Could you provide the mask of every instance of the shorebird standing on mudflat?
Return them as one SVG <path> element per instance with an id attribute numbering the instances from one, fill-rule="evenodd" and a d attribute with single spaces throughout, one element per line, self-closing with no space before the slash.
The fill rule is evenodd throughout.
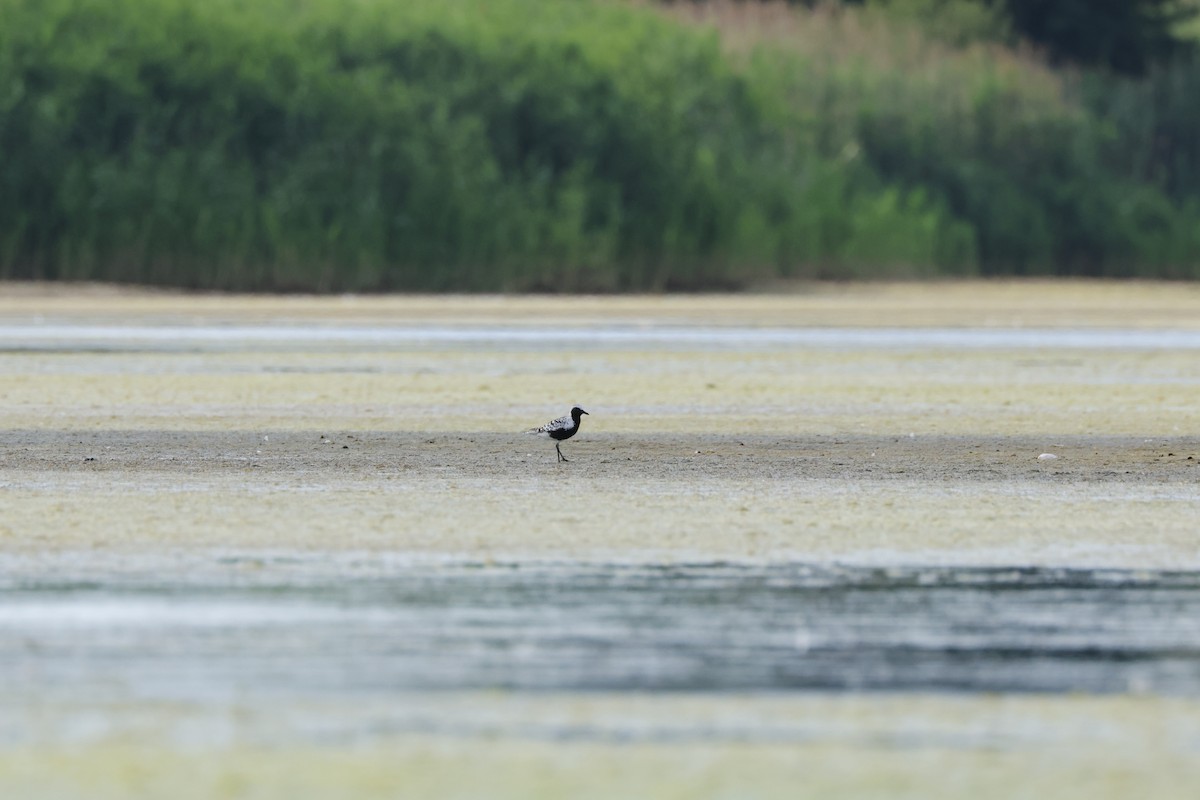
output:
<path id="1" fill-rule="evenodd" d="M 531 429 L 526 433 L 538 435 L 546 435 L 556 441 L 555 445 L 559 461 L 569 461 L 561 452 L 559 443 L 574 436 L 578 431 L 580 426 L 581 416 L 589 414 L 581 408 L 575 405 L 571 410 L 569 415 L 557 418 L 537 428 Z"/>

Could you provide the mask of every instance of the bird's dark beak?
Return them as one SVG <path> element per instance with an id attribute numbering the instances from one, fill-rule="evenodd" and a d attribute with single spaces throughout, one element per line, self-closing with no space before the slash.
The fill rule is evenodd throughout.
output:
<path id="1" fill-rule="evenodd" d="M 581 409 L 580 412 L 581 414 L 586 415 L 590 415 L 589 412 L 587 412 Z"/>

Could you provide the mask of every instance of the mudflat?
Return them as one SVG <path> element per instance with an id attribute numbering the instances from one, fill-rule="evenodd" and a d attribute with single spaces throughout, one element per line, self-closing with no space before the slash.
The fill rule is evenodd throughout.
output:
<path id="1" fill-rule="evenodd" d="M 286 589 L 297 564 L 323 564 L 322 580 L 335 580 L 341 563 L 374 565 L 371 580 L 389 580 L 389 564 L 554 565 L 567 571 L 640 565 L 779 564 L 1144 571 L 1200 570 L 1200 290 L 1189 285 L 1046 282 L 783 287 L 732 297 L 232 297 L 82 286 L 0 285 L 0 572 L 11 601 L 0 601 L 13 676 L 46 692 L 0 693 L 0 795 L 63 796 L 85 786 L 92 796 L 317 796 L 350 786 L 358 796 L 383 796 L 415 781 L 428 794 L 514 796 L 794 796 L 800 784 L 822 797 L 1185 796 L 1200 776 L 1200 710 L 1193 696 L 1162 698 L 1132 680 L 1128 693 L 1105 696 L 792 692 L 659 695 L 618 690 L 597 694 L 451 691 L 429 697 L 399 690 L 365 700 L 348 693 L 277 700 L 215 677 L 162 699 L 108 659 L 115 641 L 181 613 L 176 588 L 212 579 L 183 599 L 188 626 L 225 625 L 211 608 L 248 609 L 284 626 L 290 608 L 204 604 L 251 581 Z M 522 433 L 576 405 L 591 412 L 557 464 L 552 443 Z M 117 666 L 99 696 L 73 694 L 61 671 L 87 662 Z M 1162 667 L 1187 687 L 1198 645 L 1187 626 Z M 797 639 L 797 658 L 820 647 Z M 479 764 L 485 783 L 457 767 Z M 1088 641 L 1066 656 L 1087 658 Z"/>
<path id="2" fill-rule="evenodd" d="M 515 434 L 363 431 L 11 431 L 0 468 L 9 501 L 0 536 L 7 553 L 61 550 L 149 552 L 210 549 L 372 551 L 494 559 L 542 558 L 664 562 L 726 559 L 1170 568 L 1197 567 L 1196 520 L 1200 518 L 1200 442 L 1190 437 L 893 435 L 873 434 L 747 435 L 590 432 L 586 430 L 562 446 L 571 462 L 558 465 L 552 443 Z"/>
<path id="3" fill-rule="evenodd" d="M 4 549 L 291 547 L 602 559 L 821 558 L 1160 567 L 1195 566 L 1194 519 L 1200 518 L 1200 291 L 1188 285 L 1047 282 L 792 287 L 759 295 L 683 297 L 242 297 L 20 284 L 0 288 L 3 447 L 0 472 L 10 502 L 0 530 Z M 568 410 L 575 403 L 590 411 L 580 434 L 562 445 L 571 462 L 556 464 L 552 443 L 520 433 Z"/>

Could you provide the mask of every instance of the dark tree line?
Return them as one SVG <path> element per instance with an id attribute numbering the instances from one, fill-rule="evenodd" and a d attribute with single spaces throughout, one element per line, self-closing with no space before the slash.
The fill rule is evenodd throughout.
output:
<path id="1" fill-rule="evenodd" d="M 922 0 L 925 13 L 937 14 L 939 9 L 962 3 L 972 3 L 1001 7 L 1010 24 L 1013 35 L 1044 49 L 1053 62 L 1109 69 L 1120 74 L 1142 76 L 1154 64 L 1166 61 L 1191 49 L 1193 44 L 1177 36 L 1177 25 L 1200 14 L 1200 8 L 1183 0 Z M 864 5 L 872 0 L 840 0 L 846 5 Z M 823 0 L 792 0 L 807 6 L 819 5 Z M 881 4 L 902 3 L 906 0 L 875 0 Z"/>
<path id="2" fill-rule="evenodd" d="M 1175 32 L 1177 24 L 1195 16 L 1197 10 L 1176 0 L 984 0 L 1004 4 L 1016 33 L 1044 48 L 1054 60 L 1108 68 L 1123 74 L 1142 75 L 1155 63 L 1167 60 L 1189 48 L 1190 44 L 1178 38 Z"/>

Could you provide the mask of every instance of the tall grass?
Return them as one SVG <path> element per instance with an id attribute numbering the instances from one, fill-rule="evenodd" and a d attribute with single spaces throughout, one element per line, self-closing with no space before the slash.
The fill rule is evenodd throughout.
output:
<path id="1" fill-rule="evenodd" d="M 735 150 L 765 136 L 744 87 L 721 60 L 714 38 L 679 29 L 651 14 L 589 3 L 542 4 L 520 0 L 397 4 L 383 0 L 257 0 L 5 0 L 0 85 L 12 87 L 0 108 L 0 145 L 7 154 L 0 183 L 3 275 L 96 278 L 238 288 L 386 289 L 625 289 L 733 281 L 735 210 L 764 202 Z"/>
<path id="2" fill-rule="evenodd" d="M 707 4 L 705 14 L 596 0 L 63 0 L 0 0 L 0 277 L 103 280 L 248 290 L 648 290 L 735 287 L 764 276 L 851 277 L 1046 271 L 1197 276 L 1199 209 L 1186 195 L 1121 159 L 1119 141 L 1141 135 L 1104 121 L 1097 102 L 1085 107 L 1075 84 L 1021 56 L 985 44 L 955 47 L 910 25 L 885 24 L 873 9 L 846 14 L 722 2 Z M 1149 102 L 1130 87 L 1128 106 Z"/>

